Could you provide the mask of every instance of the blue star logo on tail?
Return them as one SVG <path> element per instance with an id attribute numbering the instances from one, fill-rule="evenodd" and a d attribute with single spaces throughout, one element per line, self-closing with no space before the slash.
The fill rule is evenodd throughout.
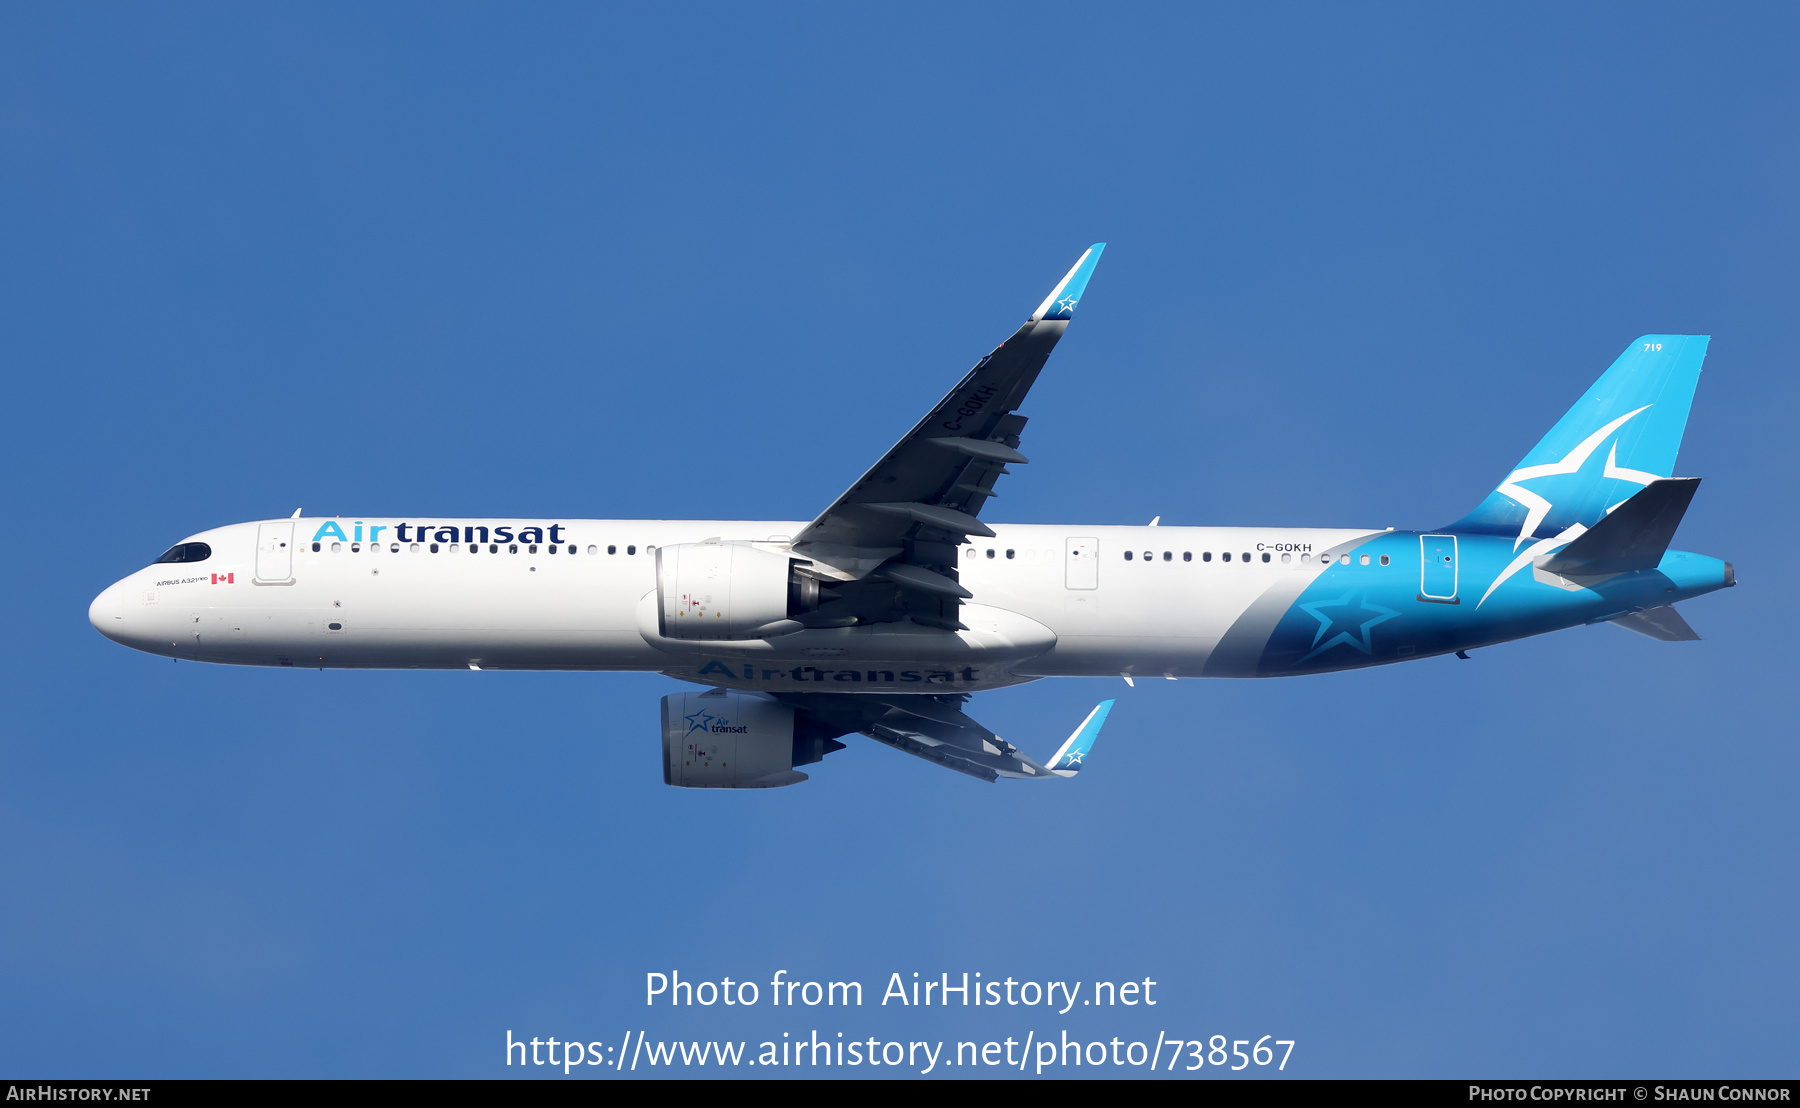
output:
<path id="1" fill-rule="evenodd" d="M 1622 468 L 1617 463 L 1618 442 L 1612 444 L 1597 479 L 1588 464 L 1602 442 L 1651 405 L 1644 405 L 1613 420 L 1589 436 L 1557 461 L 1520 468 L 1509 474 L 1496 490 L 1526 508 L 1527 514 L 1514 545 L 1515 550 L 1536 535 L 1537 529 L 1563 495 L 1578 502 L 1584 490 L 1595 487 L 1600 479 L 1617 479 L 1644 486 L 1659 478 L 1657 474 Z M 1526 488 L 1527 482 L 1548 481 L 1545 490 L 1537 491 Z"/>
<path id="2" fill-rule="evenodd" d="M 1304 662 L 1340 644 L 1349 646 L 1366 655 L 1372 655 L 1371 628 L 1399 615 L 1397 611 L 1368 602 L 1365 593 L 1352 589 L 1333 599 L 1322 599 L 1299 607 L 1320 622 L 1311 651 L 1299 660 Z"/>
<path id="3" fill-rule="evenodd" d="M 1586 490 L 1597 488 L 1603 480 L 1619 480 L 1646 487 L 1660 475 L 1622 467 L 1617 464 L 1618 441 L 1614 440 L 1596 477 L 1591 459 L 1598 458 L 1598 446 L 1628 422 L 1654 405 L 1645 405 L 1616 418 L 1587 437 L 1559 461 L 1520 468 L 1509 475 L 1495 491 L 1527 508 L 1527 516 L 1514 543 L 1515 557 L 1492 582 L 1477 603 L 1478 608 L 1504 583 L 1534 558 L 1578 537 L 1588 528 L 1580 519 L 1566 524 L 1558 534 L 1533 542 L 1521 553 L 1519 547 L 1535 537 L 1538 528 L 1555 509 L 1559 498 L 1581 503 Z M 1540 492 L 1525 488 L 1526 482 L 1547 482 Z M 1609 514 L 1618 504 L 1603 507 Z"/>

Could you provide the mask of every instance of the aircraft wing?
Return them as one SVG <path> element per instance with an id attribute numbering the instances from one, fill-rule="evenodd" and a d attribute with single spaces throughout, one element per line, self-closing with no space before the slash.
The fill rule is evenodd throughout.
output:
<path id="1" fill-rule="evenodd" d="M 1114 702 L 1109 699 L 1096 707 L 1049 759 L 1049 765 L 1040 764 L 963 712 L 966 695 L 881 694 L 814 694 L 776 694 L 778 699 L 797 708 L 796 724 L 811 733 L 833 736 L 857 732 L 890 746 L 952 770 L 992 782 L 1001 777 L 1028 779 L 1074 776 L 1081 769 Z"/>
<path id="2" fill-rule="evenodd" d="M 953 630 L 964 629 L 955 615 L 961 600 L 971 595 L 958 582 L 956 549 L 970 537 L 994 535 L 977 517 L 1007 465 L 1028 461 L 1017 449 L 1026 418 L 1015 413 L 1066 328 L 1105 246 L 1092 245 L 1026 322 L 1014 334 L 976 364 L 936 407 L 794 540 L 794 552 L 823 566 L 823 573 L 840 582 L 867 582 L 867 589 L 837 589 L 834 604 L 822 605 L 808 626 L 828 626 L 907 619 Z"/>

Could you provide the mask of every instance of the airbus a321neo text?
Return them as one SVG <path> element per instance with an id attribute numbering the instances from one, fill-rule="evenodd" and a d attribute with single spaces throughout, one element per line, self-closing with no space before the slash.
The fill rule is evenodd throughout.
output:
<path id="1" fill-rule="evenodd" d="M 261 666 L 655 671 L 708 688 L 662 698 L 664 781 L 681 787 L 760 788 L 793 784 L 852 732 L 977 778 L 1065 778 L 1079 772 L 1113 701 L 1101 702 L 1047 760 L 1038 762 L 964 713 L 970 694 L 1052 676 L 1271 677 L 1322 673 L 1444 655 L 1602 620 L 1662 641 L 1697 638 L 1672 605 L 1736 583 L 1730 563 L 1668 548 L 1699 481 L 1671 476 L 1709 338 L 1650 334 L 1636 340 L 1470 515 L 1435 530 L 989 524 L 980 518 L 1001 476 L 1024 463 L 1022 404 L 1081 299 L 1105 244 L 1093 245 L 1012 336 L 987 355 L 906 435 L 811 522 L 299 517 L 234 524 L 192 535 L 94 599 L 89 619 L 107 638 L 146 652 L 208 662 Z"/>

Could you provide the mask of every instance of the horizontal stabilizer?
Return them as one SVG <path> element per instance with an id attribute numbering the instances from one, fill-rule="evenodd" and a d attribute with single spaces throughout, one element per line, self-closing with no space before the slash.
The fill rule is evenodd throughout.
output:
<path id="1" fill-rule="evenodd" d="M 1664 606 L 1617 617 L 1609 621 L 1623 628 L 1660 641 L 1697 641 L 1701 638 L 1672 606 Z"/>
<path id="2" fill-rule="evenodd" d="M 1554 574 L 1595 577 L 1657 568 L 1701 481 L 1697 478 L 1652 480 L 1643 490 L 1634 495 L 1556 553 L 1538 564 L 1541 569 Z"/>

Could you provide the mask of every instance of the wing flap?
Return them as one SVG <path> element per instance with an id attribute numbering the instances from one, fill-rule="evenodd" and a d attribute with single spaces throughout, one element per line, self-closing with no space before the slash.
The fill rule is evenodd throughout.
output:
<path id="1" fill-rule="evenodd" d="M 1031 779 L 1073 776 L 1079 771 L 1114 701 L 1109 700 L 1096 707 L 1056 752 L 1047 768 L 961 711 L 966 696 L 911 694 L 819 694 L 777 694 L 777 699 L 796 708 L 798 719 L 817 732 L 838 735 L 855 732 L 934 764 L 991 782 L 1001 777 Z"/>

